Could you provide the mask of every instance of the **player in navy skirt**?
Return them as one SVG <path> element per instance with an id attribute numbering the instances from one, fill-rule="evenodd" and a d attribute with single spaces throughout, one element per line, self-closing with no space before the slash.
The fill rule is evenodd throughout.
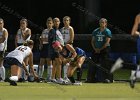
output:
<path id="1" fill-rule="evenodd" d="M 75 49 L 72 45 L 68 44 L 67 44 L 64 46 L 61 45 L 60 42 L 57 41 L 52 44 L 54 49 L 58 52 L 60 57 L 64 64 L 69 63 L 68 69 L 67 71 L 67 75 L 71 83 L 79 85 L 81 85 L 81 82 L 77 83 L 76 84 L 73 76 L 74 72 L 77 68 L 79 68 L 81 69 L 81 67 L 84 62 L 86 57 L 85 52 L 85 51 L 80 48 L 76 47 Z M 80 76 L 81 78 L 81 73 L 79 73 L 79 78 L 80 79 L 81 79 Z M 82 80 L 80 80 L 78 80 L 80 81 Z"/>
<path id="2" fill-rule="evenodd" d="M 49 49 L 48 51 L 49 48 L 48 35 L 51 29 L 53 29 L 53 21 L 51 17 L 50 16 L 47 20 L 46 25 L 47 25 L 47 29 L 44 29 L 40 37 L 40 49 L 41 49 L 40 53 L 40 57 L 39 72 L 39 77 L 42 78 L 43 76 L 44 68 L 44 64 L 47 64 L 47 69 L 48 67 L 47 72 L 47 81 L 50 81 L 51 80 L 52 72 L 52 66 L 53 68 L 52 64 L 52 60 L 48 58 L 50 57 L 48 55 L 49 51 L 48 53 Z"/>

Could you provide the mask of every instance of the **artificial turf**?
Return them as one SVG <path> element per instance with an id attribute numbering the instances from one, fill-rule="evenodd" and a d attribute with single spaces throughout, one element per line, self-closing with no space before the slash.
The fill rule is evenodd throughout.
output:
<path id="1" fill-rule="evenodd" d="M 82 86 L 66 85 L 62 85 L 51 83 L 53 84 L 43 83 L 18 83 L 18 86 L 9 86 L 9 83 L 5 82 L 1 82 L 0 85 L 0 100 L 139 100 L 140 98 L 140 83 L 136 83 L 136 87 L 133 89 L 132 90 L 129 86 L 129 83 L 127 82 L 117 83 L 119 82 L 112 83 L 106 84 L 108 83 L 83 83 L 83 85 Z"/>

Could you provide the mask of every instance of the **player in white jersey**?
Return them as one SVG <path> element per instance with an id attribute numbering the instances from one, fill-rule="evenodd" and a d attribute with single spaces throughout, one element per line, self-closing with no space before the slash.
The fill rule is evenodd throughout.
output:
<path id="1" fill-rule="evenodd" d="M 7 29 L 4 28 L 4 22 L 2 18 L 0 18 L 0 81 L 4 81 L 5 79 L 5 69 L 3 65 L 3 60 L 4 54 L 7 48 L 7 45 L 8 33 Z"/>
<path id="2" fill-rule="evenodd" d="M 18 29 L 15 40 L 15 47 L 22 45 L 23 45 L 24 42 L 28 40 L 30 40 L 31 36 L 31 30 L 28 28 L 27 27 L 28 24 L 27 19 L 21 19 L 20 22 L 20 29 Z M 20 81 L 26 80 L 27 78 L 23 69 L 21 72 L 22 76 L 21 74 L 21 80 Z M 28 58 L 26 58 L 25 61 L 26 66 L 28 69 Z"/>
<path id="3" fill-rule="evenodd" d="M 19 71 L 20 68 L 24 68 L 25 72 L 26 70 L 26 74 L 30 75 L 29 74 L 28 72 L 25 64 L 24 61 L 25 58 L 29 57 L 29 63 L 32 73 L 36 80 L 38 77 L 35 72 L 33 66 L 33 55 L 32 51 L 34 43 L 32 40 L 28 40 L 24 45 L 19 46 L 14 50 L 9 53 L 4 60 L 4 66 L 9 67 L 11 67 L 11 77 L 9 78 L 10 80 L 10 85 L 16 86 L 17 85 L 16 81 L 17 82 L 19 78 L 19 73 L 20 69 Z"/>
<path id="4" fill-rule="evenodd" d="M 30 40 L 31 36 L 31 30 L 28 28 L 27 27 L 28 24 L 27 19 L 21 19 L 20 22 L 20 30 L 19 28 L 16 35 L 15 44 L 16 47 L 23 44 L 25 41 Z"/>
<path id="5" fill-rule="evenodd" d="M 74 39 L 74 30 L 72 26 L 70 26 L 71 18 L 69 16 L 65 16 L 63 19 L 64 26 L 61 30 L 62 36 L 63 34 L 63 39 L 66 45 L 67 44 L 72 44 Z"/>
<path id="6" fill-rule="evenodd" d="M 71 18 L 69 16 L 65 16 L 63 19 L 64 26 L 61 30 L 61 34 L 62 33 L 65 44 L 72 44 L 74 40 L 74 30 L 72 26 L 70 26 Z M 64 76 L 64 80 L 68 81 L 66 80 L 68 80 L 67 74 L 67 71 L 69 64 L 68 62 L 67 64 L 63 66 Z M 80 71 L 79 70 L 79 72 L 80 72 Z"/>
<path id="7" fill-rule="evenodd" d="M 53 27 L 53 21 L 51 17 L 50 16 L 47 20 L 46 25 L 47 25 L 47 29 L 44 29 L 40 37 L 40 48 L 41 46 L 40 50 L 41 48 L 40 54 L 40 58 L 39 73 L 39 77 L 42 78 L 44 70 L 44 64 L 47 64 L 47 81 L 50 81 L 51 80 L 52 72 L 52 66 L 53 68 L 52 64 L 52 60 L 48 58 L 48 45 L 49 47 L 48 36 L 49 32 Z"/>

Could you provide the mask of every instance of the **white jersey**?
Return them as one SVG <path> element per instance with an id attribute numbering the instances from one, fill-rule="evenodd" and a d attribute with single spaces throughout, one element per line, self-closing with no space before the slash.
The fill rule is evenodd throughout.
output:
<path id="1" fill-rule="evenodd" d="M 7 44 L 8 36 L 3 43 L 0 43 L 0 51 L 5 51 L 7 48 Z M 7 31 L 4 27 L 1 32 L 0 30 L 0 40 L 2 38 L 4 31 L 8 32 Z"/>
<path id="2" fill-rule="evenodd" d="M 62 44 L 60 45 L 64 45 L 63 35 L 61 33 L 57 28 L 56 33 L 58 41 Z"/>
<path id="3" fill-rule="evenodd" d="M 24 33 L 28 30 L 30 29 L 28 28 L 27 28 L 24 30 L 19 29 L 17 32 L 17 43 L 23 43 L 28 40 L 30 40 L 31 36 L 31 35 L 25 40 L 23 39 L 22 34 L 23 33 Z"/>
<path id="4" fill-rule="evenodd" d="M 48 41 L 47 43 L 48 39 L 48 35 L 49 31 L 48 29 L 44 29 L 42 33 L 41 38 L 45 38 L 47 41 L 43 41 L 43 44 L 48 44 Z"/>
<path id="5" fill-rule="evenodd" d="M 6 57 L 11 57 L 16 58 L 22 65 L 23 60 L 28 56 L 29 56 L 29 55 L 32 51 L 31 50 L 28 46 L 24 46 L 23 45 L 19 46 L 14 50 L 9 53 Z"/>
<path id="6" fill-rule="evenodd" d="M 62 35 L 63 35 L 64 42 L 67 43 L 70 39 L 70 30 L 71 26 L 70 26 L 67 28 L 63 27 L 61 30 Z"/>

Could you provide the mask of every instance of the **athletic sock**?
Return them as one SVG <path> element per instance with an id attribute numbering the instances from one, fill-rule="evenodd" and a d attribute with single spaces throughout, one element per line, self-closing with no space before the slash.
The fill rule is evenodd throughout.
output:
<path id="1" fill-rule="evenodd" d="M 77 81 L 81 81 L 82 73 L 82 69 L 81 68 L 77 68 Z"/>
<path id="2" fill-rule="evenodd" d="M 39 77 L 42 78 L 43 76 L 44 70 L 44 66 L 41 67 L 40 65 L 39 70 Z"/>
<path id="3" fill-rule="evenodd" d="M 135 80 L 136 78 L 136 72 L 137 71 L 133 70 L 132 69 L 130 79 Z"/>
<path id="4" fill-rule="evenodd" d="M 48 65 L 47 74 L 47 78 L 48 80 L 51 79 L 52 75 L 52 70 L 53 66 L 51 64 L 49 67 Z"/>
<path id="5" fill-rule="evenodd" d="M 68 77 L 71 82 L 71 83 L 75 83 L 75 80 L 73 76 L 69 77 Z"/>
<path id="6" fill-rule="evenodd" d="M 0 68 L 0 74 L 1 76 L 0 77 L 3 79 L 1 80 L 5 80 L 5 67 L 3 66 L 1 67 Z"/>
<path id="7" fill-rule="evenodd" d="M 67 78 L 67 72 L 69 64 L 68 62 L 67 64 L 63 66 L 64 74 L 64 78 Z"/>

